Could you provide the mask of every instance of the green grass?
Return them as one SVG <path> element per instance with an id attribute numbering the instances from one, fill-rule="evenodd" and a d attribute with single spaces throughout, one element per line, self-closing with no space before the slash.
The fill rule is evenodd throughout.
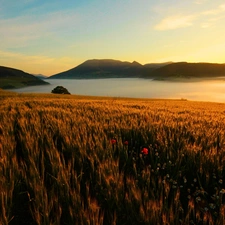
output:
<path id="1" fill-rule="evenodd" d="M 155 100 L 58 95 L 50 94 L 19 94 L 0 91 L 0 175 L 1 179 L 0 188 L 0 224 L 123 224 L 225 224 L 225 201 L 224 197 L 225 189 L 225 153 L 224 149 L 225 145 L 225 104 L 171 100 Z M 140 150 L 145 147 L 150 153 L 146 156 L 142 156 Z M 116 139 L 116 143 L 112 144 L 112 139 Z M 128 145 L 123 143 L 128 140 Z"/>

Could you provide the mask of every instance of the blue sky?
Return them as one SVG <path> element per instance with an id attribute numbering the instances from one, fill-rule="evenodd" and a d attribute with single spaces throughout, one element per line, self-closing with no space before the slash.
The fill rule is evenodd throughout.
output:
<path id="1" fill-rule="evenodd" d="M 115 59 L 131 62 L 135 60 L 143 64 L 154 62 L 177 61 L 200 62 L 212 62 L 225 63 L 225 33 L 224 29 L 225 15 L 225 2 L 221 0 L 214 1 L 210 0 L 131 0 L 42 0 L 0 0 L 0 65 L 18 68 L 30 73 L 41 73 L 47 75 L 51 75 L 74 67 L 88 59 Z"/>

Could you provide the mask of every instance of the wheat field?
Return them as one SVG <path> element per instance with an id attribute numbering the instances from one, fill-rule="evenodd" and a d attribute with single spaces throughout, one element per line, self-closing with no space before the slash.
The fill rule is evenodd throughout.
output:
<path id="1" fill-rule="evenodd" d="M 108 98 L 76 96 L 33 94 L 18 94 L 0 91 L 0 224 L 68 225 L 72 224 L 99 225 L 152 224 L 157 225 L 196 224 L 225 225 L 225 104 L 219 103 L 195 102 L 180 100 L 152 100 L 142 99 Z"/>

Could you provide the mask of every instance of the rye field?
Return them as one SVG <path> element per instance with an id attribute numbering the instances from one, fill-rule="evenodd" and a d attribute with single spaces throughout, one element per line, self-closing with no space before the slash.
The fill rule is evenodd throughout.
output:
<path id="1" fill-rule="evenodd" d="M 18 94 L 0 91 L 0 224 L 18 225 L 22 224 L 43 225 L 133 225 L 161 225 L 192 224 L 221 225 L 225 224 L 225 104 L 220 103 L 194 102 L 182 100 L 160 100 L 105 98 L 76 96 L 32 94 Z"/>

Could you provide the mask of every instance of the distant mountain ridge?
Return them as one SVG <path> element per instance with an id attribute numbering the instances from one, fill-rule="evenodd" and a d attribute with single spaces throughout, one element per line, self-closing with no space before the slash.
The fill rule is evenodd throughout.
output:
<path id="1" fill-rule="evenodd" d="M 53 75 L 48 78 L 53 79 L 85 79 L 108 78 L 149 78 L 157 80 L 167 80 L 179 78 L 183 79 L 200 78 L 216 77 L 225 76 L 225 64 L 207 63 L 199 63 L 177 62 L 151 63 L 143 65 L 135 61 L 131 62 L 123 62 L 118 60 L 106 59 L 91 59 L 93 60 L 88 60 L 81 64 L 69 70 Z"/>
<path id="2" fill-rule="evenodd" d="M 177 63 L 173 63 L 159 68 L 153 71 L 152 71 L 151 75 L 157 80 L 166 80 L 176 78 L 184 78 L 188 79 L 195 78 L 213 78 L 225 76 L 225 64 L 209 63 L 195 63 L 179 62 Z"/>
<path id="3" fill-rule="evenodd" d="M 77 66 L 69 70 L 53 75 L 49 77 L 45 77 L 45 80 L 52 79 L 87 79 L 110 78 L 142 78 L 166 81 L 173 81 L 186 80 L 190 81 L 198 79 L 212 79 L 220 77 L 225 77 L 225 64 L 209 63 L 168 62 L 160 63 L 151 63 L 143 65 L 135 61 L 131 62 L 108 59 L 91 59 L 93 60 L 88 60 Z M 23 87 L 35 85 L 43 85 L 48 83 L 43 80 L 43 76 L 41 75 L 41 79 L 38 78 L 39 74 L 35 76 L 20 70 L 13 68 L 5 67 L 0 65 L 0 88 L 5 89 L 10 89 Z"/>
<path id="4" fill-rule="evenodd" d="M 67 79 L 82 78 L 86 79 L 91 78 L 108 78 L 133 77 L 141 77 L 141 76 L 143 72 L 143 66 L 137 62 L 135 61 L 131 63 L 129 62 L 123 62 L 118 60 L 104 59 L 99 60 L 95 59 L 91 60 L 88 60 L 78 66 L 64 72 L 59 73 L 49 77 L 49 78 L 60 79 Z"/>
<path id="5" fill-rule="evenodd" d="M 41 85 L 50 84 L 30 74 L 18 69 L 8 67 L 0 66 L 0 88 L 4 89 L 8 89 L 19 88 L 28 86 Z"/>
<path id="6" fill-rule="evenodd" d="M 150 68 L 155 69 L 171 64 L 175 62 L 169 61 L 169 62 L 159 63 L 149 63 L 144 65 L 145 68 Z"/>
<path id="7" fill-rule="evenodd" d="M 42 74 L 31 74 L 38 78 L 43 79 L 47 79 L 45 78 L 49 77 Z"/>

